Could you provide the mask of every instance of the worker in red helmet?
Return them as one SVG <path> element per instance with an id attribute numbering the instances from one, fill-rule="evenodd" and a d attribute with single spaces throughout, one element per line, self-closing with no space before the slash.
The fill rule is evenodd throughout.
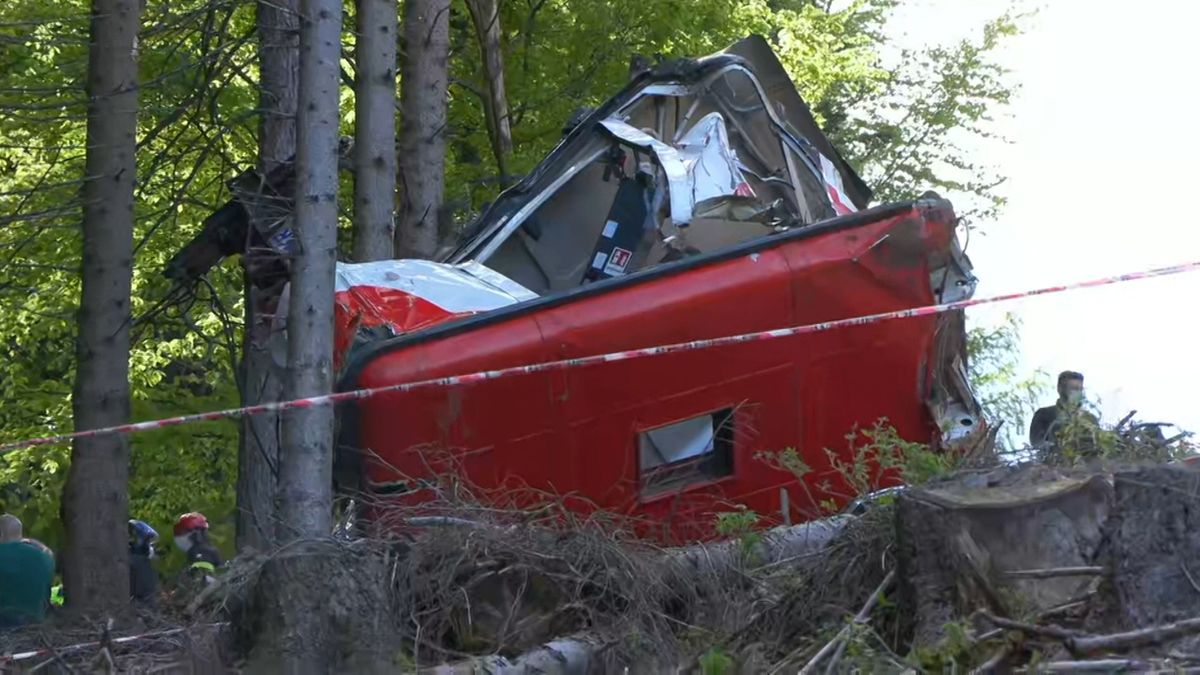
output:
<path id="1" fill-rule="evenodd" d="M 187 571 L 189 575 L 207 584 L 212 582 L 217 568 L 223 564 L 219 553 L 208 539 L 208 520 L 197 511 L 180 515 L 174 526 L 174 538 L 176 545 L 186 554 L 188 563 Z"/>

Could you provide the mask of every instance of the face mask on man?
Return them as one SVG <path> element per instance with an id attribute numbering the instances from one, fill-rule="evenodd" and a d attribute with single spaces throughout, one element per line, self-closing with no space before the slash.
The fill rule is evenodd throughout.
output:
<path id="1" fill-rule="evenodd" d="M 1081 382 L 1075 381 L 1067 381 L 1060 389 L 1060 395 L 1064 405 L 1071 408 L 1077 408 L 1081 406 L 1084 400 L 1084 389 Z"/>

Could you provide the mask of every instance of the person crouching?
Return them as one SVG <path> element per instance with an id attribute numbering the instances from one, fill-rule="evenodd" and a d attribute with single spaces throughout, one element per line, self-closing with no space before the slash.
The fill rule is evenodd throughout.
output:
<path id="1" fill-rule="evenodd" d="M 210 541 L 208 535 L 209 525 L 202 513 L 193 512 L 180 515 L 174 526 L 174 541 L 187 557 L 186 575 L 203 585 L 214 583 L 216 570 L 223 564 L 220 554 Z"/>

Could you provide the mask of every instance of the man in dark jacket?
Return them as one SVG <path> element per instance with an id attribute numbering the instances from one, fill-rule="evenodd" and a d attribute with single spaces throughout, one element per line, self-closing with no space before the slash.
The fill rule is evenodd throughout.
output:
<path id="1" fill-rule="evenodd" d="M 1035 448 L 1044 450 L 1056 445 L 1059 434 L 1074 420 L 1081 421 L 1093 427 L 1099 425 L 1096 417 L 1082 408 L 1084 387 L 1084 377 L 1081 373 L 1073 371 L 1064 371 L 1058 376 L 1057 389 L 1059 398 L 1055 405 L 1042 408 L 1036 411 L 1030 426 L 1030 445 Z"/>

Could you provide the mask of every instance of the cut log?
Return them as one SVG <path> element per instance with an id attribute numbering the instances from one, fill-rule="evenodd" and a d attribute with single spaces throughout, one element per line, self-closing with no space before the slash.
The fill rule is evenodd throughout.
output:
<path id="1" fill-rule="evenodd" d="M 424 675 L 476 675 L 481 672 L 496 675 L 586 675 L 596 671 L 594 664 L 599 661 L 605 643 L 593 638 L 577 637 L 556 640 L 512 659 L 499 656 L 487 656 L 451 664 L 438 665 L 419 671 Z"/>
<path id="2" fill-rule="evenodd" d="M 1181 637 L 1200 633 L 1200 618 L 1194 618 L 1170 624 L 1110 635 L 1088 636 L 1075 637 L 1067 641 L 1067 646 L 1076 654 L 1093 654 L 1105 651 L 1124 651 L 1142 646 L 1157 645 Z"/>
<path id="3" fill-rule="evenodd" d="M 776 528 L 763 533 L 760 541 L 751 548 L 748 556 L 741 540 L 735 539 L 672 549 L 667 554 L 667 559 L 686 564 L 695 569 L 729 569 L 741 565 L 749 565 L 757 567 L 779 565 L 801 561 L 819 553 L 839 534 L 854 517 L 841 515 L 791 526 Z"/>

